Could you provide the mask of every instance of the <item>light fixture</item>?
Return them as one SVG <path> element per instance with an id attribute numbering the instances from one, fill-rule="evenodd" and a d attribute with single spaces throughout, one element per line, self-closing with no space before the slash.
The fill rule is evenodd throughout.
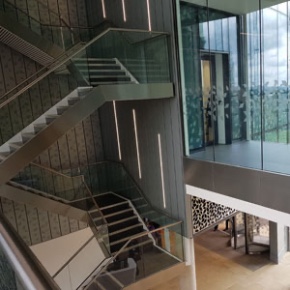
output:
<path id="1" fill-rule="evenodd" d="M 164 179 L 163 162 L 162 153 L 161 136 L 162 135 L 158 134 L 158 140 L 159 156 L 160 169 L 161 177 L 161 183 L 162 191 L 163 203 L 163 207 L 166 208 L 166 199 L 165 192 Z"/>
<path id="2" fill-rule="evenodd" d="M 117 118 L 116 103 L 114 100 L 113 102 L 114 115 L 115 121 L 116 130 L 117 140 L 118 148 L 119 160 L 123 159 L 122 158 L 121 153 L 120 140 L 119 135 L 118 122 Z"/>
<path id="3" fill-rule="evenodd" d="M 141 167 L 140 158 L 139 149 L 138 132 L 137 127 L 136 114 L 135 109 L 132 110 L 133 114 L 133 121 L 134 125 L 135 139 L 136 146 L 137 158 L 138 166 L 139 176 L 140 180 L 142 178 Z"/>

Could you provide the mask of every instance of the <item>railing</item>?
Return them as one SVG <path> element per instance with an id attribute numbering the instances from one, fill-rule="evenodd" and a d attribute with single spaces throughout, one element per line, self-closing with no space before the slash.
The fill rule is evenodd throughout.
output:
<path id="1" fill-rule="evenodd" d="M 52 276 L 56 282 L 57 282 L 61 289 L 76 289 L 85 280 L 95 272 L 99 270 L 98 269 L 106 259 L 101 250 L 98 242 L 94 236 L 92 236 L 63 264 Z"/>
<path id="2" fill-rule="evenodd" d="M 34 163 L 32 163 L 24 168 L 12 181 L 16 182 L 23 185 L 55 197 L 76 207 L 86 211 L 95 209 L 95 222 L 89 214 L 88 221 L 90 227 L 102 245 L 103 242 L 103 250 L 109 254 L 108 229 L 107 223 L 90 190 L 84 180 L 84 176 L 80 175 L 72 177 L 63 174 L 50 168 L 45 167 Z"/>
<path id="3" fill-rule="evenodd" d="M 144 219 L 146 218 L 160 226 L 164 226 L 171 223 L 176 222 L 176 220 L 152 206 L 148 201 L 142 192 L 128 172 L 122 164 L 118 162 L 105 161 L 85 166 L 63 171 L 63 173 L 73 176 L 81 174 L 84 176 L 86 184 L 90 187 L 91 192 L 94 194 L 102 193 L 111 191 L 116 193 L 125 198 L 130 200 L 140 215 Z"/>
<path id="4" fill-rule="evenodd" d="M 16 19 L 16 21 L 25 26 L 29 28 L 34 32 L 62 48 L 66 50 L 71 47 L 77 42 L 79 41 L 79 36 L 76 34 L 74 32 L 64 20 L 61 16 L 54 12 L 41 2 L 37 1 L 29 5 L 30 9 L 27 8 L 27 11 L 24 11 L 6 0 L 2 0 L 0 5 L 0 9 L 12 19 Z M 35 9 L 32 9 L 32 7 L 34 3 Z M 42 18 L 43 21 L 37 20 Z M 29 14 L 34 14 L 34 18 L 32 15 Z"/>
<path id="5" fill-rule="evenodd" d="M 0 213 L 0 288 L 5 289 L 48 290 L 60 289 L 30 250 L 19 237 L 12 228 L 12 227 Z"/>
<path id="6" fill-rule="evenodd" d="M 139 59 L 141 66 L 139 71 L 148 76 L 145 81 L 150 83 L 150 70 L 147 71 L 146 63 L 143 55 L 139 45 L 129 49 L 129 44 L 123 46 L 122 33 L 131 33 L 144 34 L 147 38 L 159 40 L 162 33 L 156 32 L 150 32 L 139 30 L 129 30 L 109 28 L 76 51 L 66 58 L 34 80 L 16 93 L 7 95 L 0 105 L 0 118 L 6 121 L 1 122 L 1 140 L 2 144 L 6 142 L 16 134 L 29 125 L 34 120 L 39 117 L 46 111 L 78 87 L 86 84 L 91 85 L 89 76 L 91 72 L 88 62 L 88 58 L 92 58 L 125 57 L 131 58 L 133 53 Z M 58 68 L 63 67 L 70 67 L 74 63 L 79 62 L 80 58 L 84 60 L 81 68 L 77 69 L 77 73 L 71 74 L 56 74 Z M 160 50 L 167 54 L 167 47 L 157 47 L 156 54 Z M 167 79 L 162 82 L 168 82 L 171 80 Z M 163 37 L 167 37 L 166 33 Z"/>
<path id="7" fill-rule="evenodd" d="M 13 180 L 18 183 L 35 189 L 49 194 L 67 201 L 74 201 L 79 199 L 91 197 L 89 191 L 84 182 L 83 176 L 70 177 L 53 170 L 37 164 L 33 163 L 23 169 Z"/>
<path id="8" fill-rule="evenodd" d="M 177 222 L 172 224 L 149 231 L 138 234 L 126 241 L 121 249 L 110 258 L 105 266 L 93 277 L 91 281 L 86 284 L 81 285 L 78 289 L 89 290 L 94 289 L 94 284 L 98 285 L 101 289 L 121 289 L 139 280 L 147 277 L 153 274 L 166 269 L 184 260 L 182 237 L 180 233 L 181 229 L 181 222 Z"/>

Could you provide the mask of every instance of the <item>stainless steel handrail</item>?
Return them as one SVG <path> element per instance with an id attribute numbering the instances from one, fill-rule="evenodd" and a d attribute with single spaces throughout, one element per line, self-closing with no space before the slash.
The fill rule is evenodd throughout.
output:
<path id="1" fill-rule="evenodd" d="M 78 50 L 71 54 L 66 58 L 58 63 L 57 65 L 52 68 L 49 69 L 44 73 L 36 79 L 31 82 L 26 86 L 20 90 L 7 100 L 0 104 L 0 109 L 15 99 L 34 85 L 54 71 L 69 61 L 76 55 L 85 49 L 99 39 L 109 32 L 111 31 L 128 32 L 136 32 L 154 34 L 161 34 L 168 35 L 168 33 L 164 32 L 159 32 L 143 30 L 133 29 L 108 28 L 104 31 L 85 44 Z M 68 53 L 64 53 L 65 56 Z"/>
<path id="2" fill-rule="evenodd" d="M 28 247 L 19 237 L 15 231 L 3 215 L 0 212 L 0 246 L 4 252 L 12 267 L 16 273 L 22 284 L 27 290 L 55 290 L 60 289 L 50 276 Z"/>
<path id="3" fill-rule="evenodd" d="M 107 262 L 102 271 L 101 271 L 95 276 L 93 280 L 84 287 L 83 290 L 87 290 L 89 286 L 93 284 L 97 279 L 107 268 L 110 263 L 114 260 L 115 260 L 118 255 L 124 251 L 131 241 L 144 236 L 151 235 L 156 232 L 178 225 L 182 223 L 182 221 L 180 221 L 164 226 L 158 228 L 150 231 L 145 231 L 139 234 L 137 234 L 131 237 L 115 254 L 115 255 L 110 258 Z"/>
<path id="4" fill-rule="evenodd" d="M 152 205 L 147 199 L 143 193 L 141 189 L 134 180 L 134 179 L 125 167 L 122 162 L 116 161 L 110 161 L 104 160 L 106 161 L 101 161 L 90 164 L 90 166 L 94 165 L 109 164 L 115 164 L 121 167 L 125 170 L 126 174 L 128 175 L 134 186 L 136 188 L 140 195 L 152 209 L 153 210 L 162 215 L 172 220 L 176 220 L 168 215 L 167 213 L 161 211 Z"/>
<path id="5" fill-rule="evenodd" d="M 45 170 L 50 172 L 56 175 L 62 176 L 62 177 L 70 179 L 74 178 L 78 178 L 83 180 L 83 175 L 72 176 L 66 175 L 53 169 L 36 163 L 32 162 L 30 162 L 30 164 L 36 167 L 38 167 Z"/>

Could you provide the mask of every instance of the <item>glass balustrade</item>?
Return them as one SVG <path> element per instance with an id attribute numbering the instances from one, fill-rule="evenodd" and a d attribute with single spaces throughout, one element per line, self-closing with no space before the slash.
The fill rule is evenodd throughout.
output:
<path id="1" fill-rule="evenodd" d="M 109 32 L 104 35 L 86 49 L 85 57 L 89 59 L 95 58 L 110 59 L 114 59 L 117 65 L 124 66 L 133 78 L 136 81 L 140 83 L 170 82 L 171 77 L 169 67 L 169 55 L 167 43 L 168 39 L 168 35 L 164 33 L 154 33 L 129 31 L 112 28 Z M 90 63 L 88 72 L 92 78 L 95 72 L 95 69 Z M 84 61 L 86 60 L 82 57 L 81 57 Z"/>
<path id="2" fill-rule="evenodd" d="M 10 262 L 7 258 L 0 244 L 0 289 L 14 289 L 19 290 L 26 289 L 22 284 L 19 278 L 18 273 L 15 272 Z"/>
<path id="3" fill-rule="evenodd" d="M 97 195 L 101 193 L 109 192 L 113 192 L 131 201 L 133 205 L 136 209 L 143 220 L 148 220 L 159 226 L 164 226 L 176 222 L 176 220 L 166 215 L 166 214 L 155 208 L 148 202 L 134 181 L 121 163 L 115 162 L 102 162 L 94 164 L 70 170 L 63 171 L 64 174 L 72 175 L 72 176 L 80 174 L 84 176 L 85 180 L 89 187 L 93 195 Z"/>
<path id="4" fill-rule="evenodd" d="M 174 224 L 163 227 L 139 234 L 124 243 L 124 246 L 108 261 L 106 265 L 99 270 L 89 281 L 89 279 L 82 285 L 85 290 L 94 289 L 96 284 L 102 289 L 121 289 L 139 280 L 147 277 L 153 274 L 171 267 L 184 260 L 182 238 L 180 234 L 181 226 L 181 222 L 179 222 Z"/>
<path id="5" fill-rule="evenodd" d="M 31 124 L 32 121 L 38 118 L 46 112 L 52 107 L 79 87 L 86 87 L 96 86 L 103 84 L 116 84 L 133 83 L 137 81 L 148 83 L 153 82 L 170 82 L 167 43 L 166 45 L 167 34 L 143 32 L 136 33 L 136 30 L 109 29 L 90 41 L 66 58 L 58 62 L 58 64 L 34 80 L 29 83 L 29 85 L 21 89 L 16 94 L 14 90 L 0 98 L 0 121 L 1 136 L 0 143 L 3 144 L 24 128 Z M 161 79 L 155 77 L 156 71 L 147 66 L 147 61 L 159 65 L 166 70 L 167 77 Z M 133 60 L 134 65 L 131 67 L 138 67 L 135 76 L 130 70 L 129 60 Z M 113 76 L 107 77 L 108 70 L 113 70 Z M 50 123 L 53 118 L 43 122 Z M 145 78 L 141 78 L 139 73 L 140 71 Z M 162 39 L 163 45 L 158 45 Z M 128 64 L 128 69 L 123 65 Z M 93 63 L 95 59 L 99 63 Z M 162 59 L 159 55 L 163 55 Z"/>
<path id="6" fill-rule="evenodd" d="M 35 164 L 31 164 L 25 168 L 13 179 L 13 181 L 41 192 L 49 194 L 67 201 L 75 201 L 81 199 L 90 197 L 89 191 L 84 182 L 82 176 L 70 177 L 44 167 Z"/>
<path id="7" fill-rule="evenodd" d="M 0 5 L 0 10 L 8 17 L 12 20 L 16 20 L 20 24 L 31 29 L 35 33 L 41 36 L 65 50 L 69 49 L 72 46 L 79 41 L 79 38 L 60 16 L 51 10 L 45 5 L 41 2 L 35 1 L 34 6 L 30 2 L 30 6 L 26 8 L 26 11 L 15 6 L 11 3 L 7 1 L 3 0 Z"/>
<path id="8" fill-rule="evenodd" d="M 48 273 L 32 253 L 28 246 L 23 242 L 12 226 L 0 212 L 0 289 L 7 290 L 13 289 L 18 290 L 41 289 L 59 289 L 57 285 Z"/>

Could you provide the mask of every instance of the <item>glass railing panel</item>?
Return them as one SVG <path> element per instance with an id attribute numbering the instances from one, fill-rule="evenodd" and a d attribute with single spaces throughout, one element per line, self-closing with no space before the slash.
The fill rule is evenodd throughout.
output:
<path id="1" fill-rule="evenodd" d="M 137 81 L 141 83 L 164 82 L 170 82 L 169 65 L 167 38 L 168 38 L 166 34 L 142 32 L 126 31 L 119 29 L 112 29 L 105 34 L 89 46 L 86 50 L 86 54 L 88 58 L 117 59 L 117 65 L 124 65 L 130 73 L 134 76 Z M 119 77 L 114 79 L 114 83 L 127 82 L 123 78 Z M 90 74 L 94 76 L 94 71 L 91 67 Z M 127 80 L 129 83 L 131 80 Z"/>
<path id="2" fill-rule="evenodd" d="M 77 200 L 91 197 L 89 190 L 85 183 L 83 181 L 83 177 L 81 176 L 71 177 L 60 174 L 56 171 L 51 170 L 40 166 L 31 164 L 22 170 L 13 180 L 13 181 L 36 190 L 62 199 L 68 201 L 73 201 Z"/>
<path id="3" fill-rule="evenodd" d="M 31 116 L 33 116 L 34 120 L 41 116 L 49 109 L 75 89 L 83 84 L 83 80 L 78 79 L 70 74 L 64 74 L 60 77 L 57 73 L 51 72 L 36 83 L 30 85 L 29 89 L 25 90 L 25 92 L 17 92 L 19 93 L 12 92 L 1 99 L 2 103 L 0 105 L 0 115 L 8 121 L 12 126 L 10 130 L 4 129 L 6 134 L 2 138 L 2 143 L 4 143 L 31 123 L 31 119 L 26 117 L 29 111 Z M 25 99 L 20 105 L 20 101 L 25 93 L 26 97 Z M 22 112 L 22 106 L 26 106 L 25 115 Z M 71 63 L 68 61 L 62 66 L 65 67 Z M 1 130 L 4 124 L 0 124 Z"/>
<path id="4" fill-rule="evenodd" d="M 32 31 L 48 40 L 57 45 L 65 50 L 67 50 L 79 41 L 79 37 L 75 34 L 59 15 L 50 10 L 47 6 L 39 2 L 33 5 L 34 9 L 31 8 L 31 3 L 28 12 L 20 9 L 7 1 L 3 1 L 0 9 L 7 14 L 8 17 L 15 20 L 22 25 L 31 29 Z M 43 17 L 43 14 L 50 16 L 48 17 Z"/>
<path id="5" fill-rule="evenodd" d="M 57 270 L 53 276 L 54 279 L 61 289 L 77 289 L 82 283 L 86 279 L 95 272 L 97 271 L 98 267 L 103 261 L 105 257 L 99 244 L 97 239 L 93 235 L 87 242 L 83 244 L 61 268 Z"/>
<path id="6" fill-rule="evenodd" d="M 82 289 L 95 289 L 93 285 L 98 285 L 102 289 L 120 289 L 131 284 L 175 265 L 184 260 L 183 247 L 180 234 L 176 232 L 181 226 L 181 222 L 167 227 L 141 234 L 141 235 L 131 238 L 108 262 L 96 276 L 95 278 L 87 282 L 87 285 Z"/>
<path id="7" fill-rule="evenodd" d="M 0 289 L 7 289 L 23 290 L 27 289 L 21 283 L 17 273 L 14 270 L 9 261 L 5 255 L 3 250 L 0 244 Z"/>

